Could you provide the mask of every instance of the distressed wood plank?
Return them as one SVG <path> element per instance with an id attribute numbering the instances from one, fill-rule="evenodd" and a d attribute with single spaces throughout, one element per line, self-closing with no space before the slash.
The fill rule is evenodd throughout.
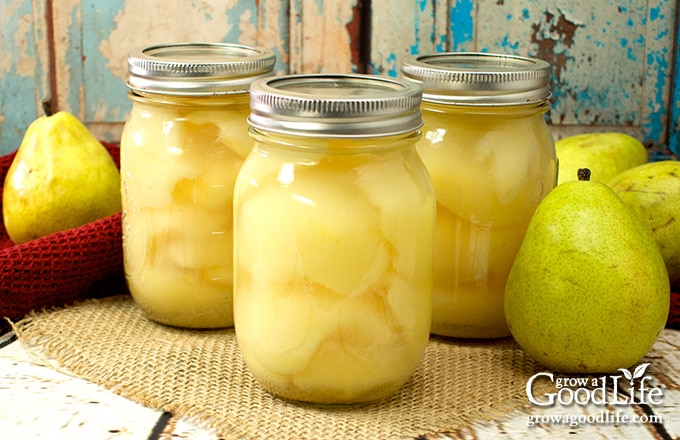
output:
<path id="1" fill-rule="evenodd" d="M 358 19 L 356 10 L 359 6 L 356 0 L 351 1 L 341 0 L 292 0 L 290 14 L 289 73 L 316 73 L 321 72 L 348 73 L 357 71 L 356 56 L 353 52 L 353 42 L 360 40 Z"/>
<path id="2" fill-rule="evenodd" d="M 13 151 L 18 147 L 29 124 L 37 117 L 42 115 L 40 101 L 49 95 L 49 62 L 47 28 L 45 17 L 45 2 L 26 0 L 0 0 L 0 155 Z"/>
<path id="3" fill-rule="evenodd" d="M 355 3 L 338 0 L 308 0 L 301 2 L 292 2 L 291 7 L 299 7 L 298 23 L 289 18 L 288 3 L 275 0 L 240 0 L 227 5 L 222 2 L 183 3 L 167 9 L 167 2 L 156 0 L 141 3 L 129 0 L 103 3 L 93 0 L 74 0 L 70 3 L 59 4 L 55 20 L 55 27 L 61 41 L 66 41 L 69 49 L 58 51 L 58 99 L 60 107 L 71 111 L 84 121 L 101 140 L 115 141 L 119 139 L 121 130 L 130 108 L 125 83 L 127 72 L 126 57 L 129 50 L 151 44 L 188 41 L 209 42 L 219 41 L 270 47 L 277 55 L 276 73 L 286 73 L 290 71 L 291 54 L 297 54 L 295 69 L 301 72 L 334 71 L 352 71 L 351 43 L 358 37 L 347 30 L 353 20 Z M 291 22 L 300 29 L 297 34 L 291 31 Z"/>
<path id="4" fill-rule="evenodd" d="M 82 121 L 86 123 L 84 108 L 85 98 L 83 86 L 82 41 L 80 4 L 79 0 L 65 0 L 53 5 L 52 13 L 54 34 L 53 48 L 55 63 L 53 74 L 55 87 L 52 98 L 57 110 L 63 110 L 71 112 Z"/>
<path id="5" fill-rule="evenodd" d="M 163 428 L 157 437 L 161 440 L 188 438 L 198 440 L 218 440 L 217 432 L 198 421 L 187 418 L 172 416 L 166 418 L 162 411 L 148 408 L 113 393 L 105 388 L 51 368 L 32 358 L 19 341 L 14 341 L 0 349 L 0 387 L 3 397 L 0 401 L 0 430 L 4 438 L 21 439 L 38 438 L 49 432 L 50 438 L 87 439 L 148 439 L 158 424 Z"/>
<path id="6" fill-rule="evenodd" d="M 479 5 L 479 16 L 478 46 L 493 51 L 526 54 L 544 59 L 553 65 L 553 105 L 550 113 L 552 123 L 560 125 L 593 124 L 598 122 L 611 125 L 640 125 L 641 86 L 644 64 L 644 22 L 647 12 L 646 5 L 635 5 L 635 1 L 623 1 L 618 7 L 611 2 L 591 2 L 584 5 L 557 1 L 529 1 L 522 4 L 507 2 L 498 3 L 494 0 L 480 0 Z"/>
<path id="7" fill-rule="evenodd" d="M 642 139 L 649 139 L 659 143 L 668 144 L 669 120 L 672 103 L 671 98 L 673 75 L 673 63 L 675 35 L 678 31 L 676 21 L 677 7 L 678 3 L 670 0 L 657 0 L 648 2 L 647 25 L 644 40 L 646 46 L 644 76 L 642 82 Z"/>
<path id="8" fill-rule="evenodd" d="M 290 32 L 290 22 L 288 14 L 288 1 L 283 2 L 279 0 L 261 0 L 256 2 L 250 10 L 256 16 L 253 38 L 248 42 L 240 40 L 240 44 L 254 45 L 268 48 L 274 51 L 278 60 L 275 69 L 276 73 L 280 74 L 289 72 L 289 54 L 291 50 L 289 38 Z"/>
<path id="9" fill-rule="evenodd" d="M 395 77 L 399 75 L 400 62 L 406 56 L 412 53 L 434 51 L 434 44 L 432 30 L 434 23 L 434 12 L 431 2 L 421 1 L 414 2 L 408 1 L 371 0 L 371 60 L 370 73 Z"/>
<path id="10" fill-rule="evenodd" d="M 42 113 L 38 102 L 52 91 L 58 107 L 73 112 L 103 140 L 117 141 L 130 107 L 126 97 L 126 53 L 133 48 L 156 43 L 184 41 L 226 41 L 272 48 L 277 55 L 276 73 L 348 72 L 357 70 L 398 77 L 400 60 L 409 53 L 437 51 L 500 51 L 540 57 L 553 62 L 555 86 L 550 120 L 556 137 L 587 131 L 618 130 L 658 144 L 669 144 L 673 151 L 680 154 L 680 96 L 677 71 L 678 35 L 675 19 L 677 3 L 670 0 L 581 2 L 574 0 L 529 0 L 520 3 L 501 0 L 291 0 L 247 0 L 187 2 L 171 5 L 159 0 L 137 2 L 130 0 L 65 0 L 50 3 L 36 0 L 0 0 L 0 130 L 0 154 L 16 149 L 29 123 Z M 53 8 L 54 39 L 51 43 L 45 18 L 48 4 Z M 368 27 L 362 10 L 370 6 L 370 36 L 362 35 L 361 30 Z M 49 47 L 54 51 L 54 71 L 50 71 Z"/>
<path id="11" fill-rule="evenodd" d="M 677 86 L 680 85 L 680 31 L 676 33 L 674 50 L 675 54 L 675 59 L 674 70 L 675 74 L 673 80 L 673 91 L 671 97 L 669 131 L 669 140 L 668 142 L 670 150 L 676 154 L 680 155 L 680 87 Z M 676 11 L 677 15 L 680 11 Z"/>
<path id="12" fill-rule="evenodd" d="M 668 36 L 673 34 L 674 19 L 672 8 L 667 1 L 640 2 L 635 0 L 580 3 L 569 1 L 528 1 L 521 4 L 491 0 L 479 0 L 479 11 L 477 17 L 477 49 L 523 54 L 544 59 L 553 64 L 553 104 L 548 120 L 557 128 L 574 126 L 576 131 L 611 129 L 629 132 L 644 141 L 665 142 L 664 120 L 668 103 L 670 72 L 668 67 L 670 58 Z"/>
<path id="13" fill-rule="evenodd" d="M 475 0 L 449 0 L 448 10 L 443 3 L 441 8 L 436 9 L 437 15 L 441 15 L 448 14 L 450 24 L 447 51 L 473 51 L 478 49 L 475 46 L 475 37 L 477 18 L 477 10 Z"/>
<path id="14" fill-rule="evenodd" d="M 101 140 L 117 141 L 131 105 L 127 98 L 127 90 L 125 83 L 127 76 L 126 56 L 130 50 L 154 44 L 181 42 L 232 42 L 250 45 L 256 44 L 258 38 L 257 25 L 256 0 L 244 0 L 227 4 L 223 2 L 179 3 L 168 8 L 167 2 L 152 0 L 144 2 L 121 0 L 104 3 L 92 0 L 73 0 L 55 4 L 55 33 L 64 48 L 57 51 L 58 64 L 57 81 L 59 106 L 74 113 L 90 127 Z"/>
<path id="15" fill-rule="evenodd" d="M 147 438 L 161 412 L 143 406 L 115 394 L 94 384 L 38 364 L 34 364 L 18 341 L 0 350 L 0 388 L 2 395 L 0 402 L 0 428 L 3 438 L 20 439 L 36 438 L 46 435 L 52 438 L 86 439 Z"/>
<path id="16" fill-rule="evenodd" d="M 553 105 L 549 117 L 557 137 L 585 131 L 617 130 L 632 134 L 644 141 L 666 144 L 671 94 L 673 47 L 676 32 L 674 3 L 668 0 L 644 2 L 638 0 L 594 2 L 586 3 L 569 0 L 529 0 L 523 3 L 498 0 L 457 0 L 426 2 L 416 2 L 414 11 L 413 2 L 373 0 L 373 33 L 372 66 L 375 73 L 397 76 L 400 59 L 410 52 L 457 50 L 510 53 L 547 59 L 553 66 Z M 430 22 L 433 27 L 430 40 L 423 37 Z M 395 9 L 402 11 L 398 20 L 393 13 Z"/>

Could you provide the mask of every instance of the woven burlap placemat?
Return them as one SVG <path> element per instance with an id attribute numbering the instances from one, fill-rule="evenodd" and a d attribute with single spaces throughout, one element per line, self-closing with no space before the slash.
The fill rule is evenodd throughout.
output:
<path id="1" fill-rule="evenodd" d="M 148 321 L 127 294 L 100 299 L 92 299 L 64 308 L 33 313 L 13 325 L 17 335 L 31 353 L 54 366 L 96 383 L 143 405 L 199 420 L 214 428 L 224 439 L 303 439 L 414 438 L 436 433 L 454 432 L 477 421 L 497 419 L 528 404 L 525 389 L 528 378 L 543 368 L 529 359 L 511 338 L 489 341 L 464 341 L 432 338 L 419 367 L 410 381 L 395 395 L 381 402 L 351 407 L 318 407 L 288 402 L 272 396 L 262 389 L 248 371 L 240 355 L 233 330 L 199 331 L 171 328 Z"/>

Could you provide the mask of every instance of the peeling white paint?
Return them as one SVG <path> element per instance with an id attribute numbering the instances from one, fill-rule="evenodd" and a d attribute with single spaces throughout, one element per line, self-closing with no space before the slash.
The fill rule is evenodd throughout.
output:
<path id="1" fill-rule="evenodd" d="M 21 0 L 14 0 L 5 6 L 0 14 L 0 29 L 4 30 L 8 28 L 10 20 L 13 20 L 17 14 L 22 2 Z M 0 47 L 0 72 L 4 73 L 13 71 L 13 62 L 12 64 L 14 50 L 3 44 Z M 2 39 L 6 38 L 3 34 Z"/>
<path id="2" fill-rule="evenodd" d="M 37 64 L 36 58 L 24 55 L 28 52 L 27 42 L 25 36 L 27 34 L 32 34 L 33 28 L 32 15 L 23 15 L 18 18 L 19 28 L 18 32 L 14 36 L 14 40 L 15 46 L 20 54 L 16 68 L 16 73 L 23 76 L 31 76 L 35 75 Z"/>
<path id="3" fill-rule="evenodd" d="M 307 73 L 320 72 L 347 73 L 351 72 L 350 36 L 347 31 L 346 25 L 353 19 L 352 3 L 345 0 L 325 0 L 320 12 L 316 1 L 307 1 L 303 3 L 301 22 L 303 35 L 301 48 L 294 48 L 302 51 L 301 71 Z"/>
<path id="4" fill-rule="evenodd" d="M 283 6 L 288 7 L 287 2 L 283 2 L 278 0 L 261 0 L 258 10 L 258 29 L 257 46 L 266 47 L 272 49 L 283 64 L 288 64 L 288 41 L 282 36 L 288 34 L 288 23 L 283 21 L 284 14 Z"/>
<path id="5" fill-rule="evenodd" d="M 399 76 L 400 63 L 401 59 L 410 54 L 414 48 L 418 47 L 418 34 L 426 29 L 418 29 L 418 25 L 422 20 L 418 17 L 428 14 L 432 15 L 436 12 L 431 9 L 416 14 L 416 4 L 412 2 L 399 2 L 399 4 L 391 0 L 373 0 L 371 4 L 372 10 L 371 25 L 372 29 L 371 50 L 371 59 L 376 69 L 373 73 L 394 76 Z M 418 52 L 429 52 L 435 49 L 433 45 L 423 42 L 423 46 L 419 47 Z M 446 12 L 441 10 L 442 15 L 447 16 Z"/>
<path id="6" fill-rule="evenodd" d="M 76 96 L 72 95 L 71 64 L 68 60 L 67 55 L 67 49 L 76 47 L 80 48 L 80 40 L 76 41 L 72 41 L 69 34 L 73 28 L 78 29 L 80 28 L 79 0 L 60 0 L 58 4 L 58 8 L 53 9 L 54 48 L 55 58 L 55 82 L 57 86 L 55 93 L 60 110 L 69 111 L 81 119 L 84 115 L 78 110 L 83 108 L 84 97 L 81 90 L 75 90 Z M 72 108 L 71 102 L 79 103 L 77 108 Z M 76 22 L 72 21 L 75 14 Z"/>
<path id="7" fill-rule="evenodd" d="M 252 24 L 253 11 L 249 10 L 245 10 L 241 15 L 238 22 L 239 35 L 239 39 L 238 43 L 246 45 L 250 45 L 257 40 L 257 28 Z"/>
<path id="8" fill-rule="evenodd" d="M 132 49 L 148 45 L 184 41 L 236 41 L 241 44 L 268 47 L 277 54 L 277 73 L 351 72 L 357 43 L 352 41 L 354 7 L 365 0 L 202 0 L 187 2 L 113 0 L 101 3 L 95 0 L 0 0 L 0 47 L 0 83 L 5 85 L 0 120 L 1 151 L 17 144 L 24 129 L 40 110 L 40 100 L 50 93 L 50 82 L 56 85 L 55 96 L 61 109 L 70 111 L 93 127 L 101 127 L 113 141 L 123 122 L 128 103 L 123 85 L 127 75 L 126 55 Z M 634 133 L 638 137 L 664 143 L 668 126 L 678 126 L 668 110 L 678 108 L 671 95 L 680 77 L 672 72 L 678 28 L 675 19 L 677 3 L 671 0 L 583 2 L 579 0 L 528 0 L 521 2 L 489 0 L 371 0 L 370 72 L 398 77 L 399 61 L 409 53 L 439 50 L 501 51 L 533 56 L 544 54 L 554 58 L 556 86 L 551 114 L 558 135 L 575 130 L 616 130 Z M 49 52 L 45 10 L 48 4 L 53 8 L 55 71 L 50 73 Z M 568 44 L 561 26 L 568 26 L 571 40 Z"/>
<path id="9" fill-rule="evenodd" d="M 221 42 L 233 26 L 226 21 L 227 14 L 234 2 L 201 2 L 198 6 L 193 2 L 175 2 L 171 4 L 164 0 L 149 0 L 141 2 L 137 0 L 126 0 L 122 9 L 115 18 L 116 28 L 99 46 L 102 55 L 109 60 L 107 67 L 113 75 L 124 80 L 127 76 L 127 55 L 132 50 L 149 45 L 184 42 Z"/>

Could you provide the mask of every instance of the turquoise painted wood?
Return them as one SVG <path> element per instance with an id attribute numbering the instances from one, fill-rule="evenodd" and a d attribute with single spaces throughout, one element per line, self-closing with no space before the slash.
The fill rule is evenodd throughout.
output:
<path id="1" fill-rule="evenodd" d="M 249 45 L 263 45 L 273 48 L 281 60 L 290 51 L 285 38 L 289 33 L 286 11 L 281 2 L 248 0 L 233 2 L 206 1 L 199 4 L 192 2 L 170 3 L 158 0 L 119 0 L 104 2 L 93 0 L 81 0 L 64 4 L 55 2 L 53 10 L 55 63 L 53 74 L 56 79 L 53 96 L 59 108 L 68 110 L 81 118 L 102 139 L 112 141 L 119 140 L 121 127 L 131 107 L 126 88 L 127 69 L 126 58 L 129 51 L 154 44 L 181 42 L 231 42 Z M 286 66 L 282 60 L 277 66 L 278 71 L 286 71 Z M 262 32 L 265 27 L 269 33 Z"/>
<path id="2" fill-rule="evenodd" d="M 231 1 L 207 0 L 200 2 L 168 2 L 164 0 L 73 0 L 52 2 L 29 0 L 0 0 L 0 148 L 0 154 L 12 151 L 18 147 L 28 125 L 41 114 L 40 101 L 49 96 L 58 109 L 70 111 L 81 119 L 102 140 L 117 141 L 131 106 L 127 98 L 126 79 L 127 72 L 126 57 L 129 50 L 154 44 L 189 41 L 198 42 L 230 42 L 271 48 L 277 56 L 276 72 L 356 71 L 356 44 L 359 30 L 357 9 L 358 1 L 334 0 L 236 0 Z"/>
<path id="3" fill-rule="evenodd" d="M 680 73 L 680 65 L 676 66 L 679 42 L 676 24 L 676 2 L 671 0 L 604 0 L 592 3 L 575 0 L 383 0 L 211 0 L 169 3 L 163 0 L 68 0 L 62 1 L 0 0 L 0 155 L 17 148 L 29 123 L 41 114 L 40 100 L 49 96 L 58 107 L 78 115 L 101 140 L 117 141 L 130 108 L 125 85 L 127 51 L 150 44 L 184 41 L 219 41 L 271 47 L 278 56 L 276 73 L 363 72 L 398 77 L 400 60 L 409 53 L 437 51 L 489 51 L 541 57 L 553 64 L 553 103 L 549 118 L 556 137 L 584 131 L 619 130 L 680 153 Z"/>
<path id="4" fill-rule="evenodd" d="M 674 67 L 675 75 L 673 79 L 673 93 L 671 97 L 669 132 L 668 144 L 671 151 L 680 154 L 680 32 L 678 32 L 676 36 L 675 47 L 675 63 Z"/>
<path id="5" fill-rule="evenodd" d="M 45 12 L 43 2 L 33 2 L 29 0 L 0 0 L 0 155 L 18 148 L 28 123 L 33 120 L 39 112 L 39 97 L 49 95 L 49 76 L 46 29 L 44 20 Z"/>
<path id="6" fill-rule="evenodd" d="M 389 0 L 373 0 L 372 25 L 382 31 L 372 33 L 372 72 L 394 76 L 398 74 L 399 61 L 408 54 L 438 51 L 472 51 L 504 53 L 536 57 L 549 61 L 553 67 L 553 105 L 548 118 L 557 136 L 592 130 L 616 130 L 630 133 L 644 141 L 660 144 L 670 143 L 669 129 L 678 118 L 671 114 L 678 101 L 673 99 L 673 60 L 676 45 L 675 2 L 667 0 L 630 0 L 587 2 L 568 0 L 527 0 L 522 2 L 499 0 L 449 0 L 405 2 L 404 20 L 413 26 L 406 26 L 393 17 L 394 2 Z"/>

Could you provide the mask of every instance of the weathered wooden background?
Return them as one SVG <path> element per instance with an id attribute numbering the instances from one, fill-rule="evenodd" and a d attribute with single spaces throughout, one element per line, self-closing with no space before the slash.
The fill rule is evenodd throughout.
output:
<path id="1" fill-rule="evenodd" d="M 521 2 L 506 0 L 211 0 L 176 2 L 157 0 L 0 0 L 0 155 L 16 149 L 29 123 L 41 114 L 40 101 L 49 96 L 57 107 L 78 115 L 102 140 L 117 141 L 131 105 L 126 96 L 126 55 L 130 49 L 153 44 L 185 41 L 230 42 L 271 47 L 278 56 L 277 73 L 356 72 L 398 76 L 400 60 L 409 53 L 436 51 L 480 51 L 508 53 L 543 58 L 553 64 L 553 105 L 548 119 L 556 136 L 589 130 L 617 130 L 631 133 L 640 139 L 679 152 L 680 75 L 675 65 L 678 52 L 677 1 L 665 0 L 526 0 Z"/>

